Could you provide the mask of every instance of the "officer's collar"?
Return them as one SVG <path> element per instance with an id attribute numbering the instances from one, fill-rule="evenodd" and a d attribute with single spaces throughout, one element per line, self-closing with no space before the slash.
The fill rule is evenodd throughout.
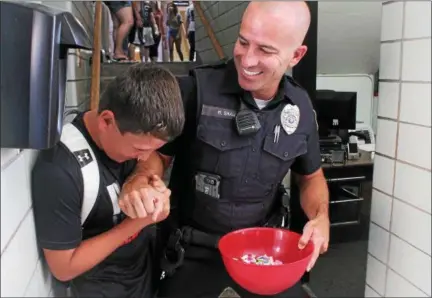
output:
<path id="1" fill-rule="evenodd" d="M 285 75 L 282 80 L 283 80 L 282 84 L 283 84 L 285 98 L 289 99 L 292 103 L 298 106 L 299 106 L 301 98 L 305 96 L 304 95 L 301 89 L 302 89 L 294 80 L 293 78 L 287 75 Z"/>
<path id="2" fill-rule="evenodd" d="M 238 82 L 238 77 L 236 68 L 233 59 L 229 59 L 226 63 L 225 73 L 221 88 L 220 89 L 220 93 L 227 94 L 235 94 L 239 95 L 243 94 L 244 90 L 241 87 Z"/>
<path id="3" fill-rule="evenodd" d="M 229 59 L 226 64 L 225 73 L 220 89 L 220 93 L 224 94 L 228 94 L 243 95 L 244 91 L 241 87 L 238 82 L 238 76 L 236 68 L 233 59 Z M 281 84 L 278 88 L 284 88 L 284 99 L 287 99 L 297 106 L 299 105 L 299 101 L 302 97 L 301 87 L 296 83 L 292 77 L 285 75 L 282 79 Z"/>

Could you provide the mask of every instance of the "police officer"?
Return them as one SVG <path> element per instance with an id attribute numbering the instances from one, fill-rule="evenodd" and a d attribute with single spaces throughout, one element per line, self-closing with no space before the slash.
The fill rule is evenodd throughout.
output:
<path id="1" fill-rule="evenodd" d="M 297 177 L 301 192 L 301 206 L 310 220 L 305 227 L 299 245 L 301 249 L 311 240 L 316 246 L 308 271 L 312 268 L 319 255 L 327 250 L 329 237 L 328 190 L 321 168 L 317 128 L 311 102 L 306 92 L 291 78 L 284 75 L 287 69 L 295 66 L 306 53 L 307 47 L 302 44 L 310 23 L 310 13 L 305 2 L 251 2 L 244 13 L 232 60 L 225 63 L 195 69 L 189 77 L 179 79 L 186 110 L 186 122 L 182 135 L 159 151 L 159 159 L 148 160 L 122 195 L 120 205 L 134 205 L 135 213 L 129 208 L 128 216 L 137 217 L 142 207 L 129 197 L 146 187 L 147 175 L 161 174 L 175 156 L 170 182 L 172 210 L 169 219 L 163 222 L 162 233 L 166 246 L 166 255 L 162 263 L 166 275 L 160 286 L 158 297 L 218 297 L 227 287 L 231 287 L 242 297 L 258 297 L 238 287 L 225 272 L 215 244 L 221 235 L 236 229 L 269 224 L 279 212 L 281 203 L 278 187 L 290 168 Z M 276 297 L 305 297 L 299 284 Z M 142 196 L 143 201 L 150 199 Z"/>

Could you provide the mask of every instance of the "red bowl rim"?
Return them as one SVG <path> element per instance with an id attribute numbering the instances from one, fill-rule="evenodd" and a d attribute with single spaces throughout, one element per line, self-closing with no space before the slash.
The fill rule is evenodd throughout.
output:
<path id="1" fill-rule="evenodd" d="M 231 260 L 235 262 L 239 262 L 240 264 L 252 267 L 270 267 L 268 268 L 277 267 L 282 267 L 291 265 L 302 262 L 312 256 L 314 250 L 314 246 L 313 242 L 310 241 L 304 249 L 308 246 L 312 246 L 311 253 L 302 258 L 299 259 L 293 262 L 287 263 L 283 263 L 280 265 L 269 266 L 265 266 L 254 264 L 249 264 L 244 262 L 240 259 L 235 259 L 234 257 L 230 257 L 223 253 L 221 249 L 220 248 L 220 242 L 225 238 L 229 236 L 247 231 L 254 230 L 281 230 L 294 234 L 301 236 L 301 235 L 295 232 L 282 228 L 259 227 L 249 227 L 251 228 L 246 228 L 235 230 L 226 234 L 219 239 L 217 246 L 219 251 L 223 257 Z"/>

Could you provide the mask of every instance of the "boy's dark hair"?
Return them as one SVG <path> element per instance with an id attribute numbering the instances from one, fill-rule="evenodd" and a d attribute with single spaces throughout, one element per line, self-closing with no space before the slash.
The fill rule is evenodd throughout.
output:
<path id="1" fill-rule="evenodd" d="M 181 134 L 185 120 L 183 104 L 180 89 L 177 80 L 172 73 L 165 69 L 158 66 L 140 63 L 129 67 L 123 74 L 118 76 L 108 85 L 101 98 L 98 111 L 108 110 L 112 111 L 115 116 L 116 122 L 122 134 L 127 132 L 135 134 L 148 133 L 162 140 L 168 141 L 176 137 Z"/>

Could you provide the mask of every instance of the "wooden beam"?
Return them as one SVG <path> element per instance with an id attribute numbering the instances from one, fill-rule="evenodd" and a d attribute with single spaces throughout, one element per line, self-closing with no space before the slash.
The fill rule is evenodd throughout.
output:
<path id="1" fill-rule="evenodd" d="M 101 35 L 102 13 L 102 3 L 100 0 L 95 2 L 95 8 L 94 25 L 93 36 L 93 43 L 92 66 L 91 87 L 90 108 L 93 109 L 97 109 L 99 104 L 100 94 L 100 78 L 101 56 Z"/>
<path id="2" fill-rule="evenodd" d="M 220 60 L 221 59 L 222 60 L 226 58 L 223 50 L 220 44 L 215 35 L 213 30 L 208 21 L 205 15 L 200 3 L 202 1 L 193 1 L 194 7 L 198 14 L 203 25 L 206 30 L 207 34 L 210 39 L 217 54 Z"/>

